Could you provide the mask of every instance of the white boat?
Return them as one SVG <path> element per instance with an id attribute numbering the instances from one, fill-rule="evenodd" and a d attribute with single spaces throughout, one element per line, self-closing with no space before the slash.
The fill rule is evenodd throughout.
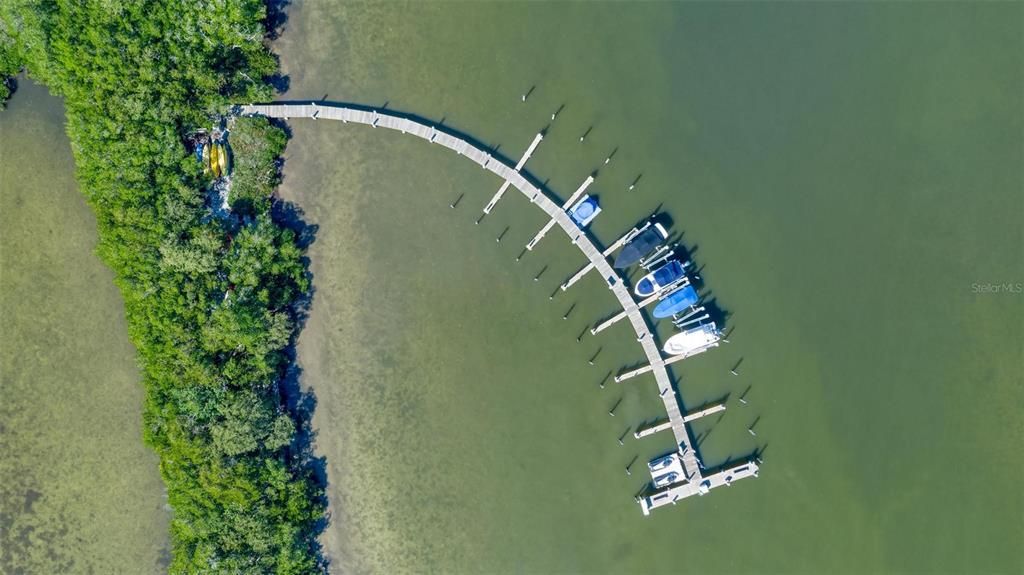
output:
<path id="1" fill-rule="evenodd" d="M 677 334 L 669 338 L 664 345 L 663 350 L 666 354 L 673 355 L 681 355 L 690 353 L 701 349 L 718 342 L 721 336 L 714 322 L 701 325 L 694 328 Z"/>

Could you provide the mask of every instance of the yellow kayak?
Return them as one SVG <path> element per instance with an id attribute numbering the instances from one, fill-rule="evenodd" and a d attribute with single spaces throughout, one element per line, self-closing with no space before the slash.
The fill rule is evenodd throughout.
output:
<path id="1" fill-rule="evenodd" d="M 204 175 L 210 173 L 211 147 L 209 144 L 203 147 L 202 156 L 202 163 Z"/>
<path id="2" fill-rule="evenodd" d="M 210 147 L 211 148 L 210 159 L 210 166 L 212 170 L 214 177 L 220 177 L 220 166 L 218 144 L 212 143 Z"/>
<path id="3" fill-rule="evenodd" d="M 228 171 L 228 157 L 227 148 L 225 144 L 219 143 L 217 144 L 218 158 L 218 163 L 221 176 L 227 176 L 229 172 Z"/>

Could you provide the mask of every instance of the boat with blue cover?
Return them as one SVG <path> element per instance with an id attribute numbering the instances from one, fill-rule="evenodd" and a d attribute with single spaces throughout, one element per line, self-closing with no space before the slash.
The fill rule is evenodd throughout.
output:
<path id="1" fill-rule="evenodd" d="M 601 209 L 596 198 L 589 195 L 586 195 L 567 211 L 570 216 L 581 228 L 586 226 L 600 213 Z"/>
<path id="2" fill-rule="evenodd" d="M 662 289 L 668 286 L 685 276 L 684 266 L 677 260 L 673 259 L 652 272 L 643 277 L 636 285 L 634 291 L 637 296 L 642 297 L 649 296 Z"/>
<path id="3" fill-rule="evenodd" d="M 661 224 L 654 224 L 639 234 L 627 243 L 617 256 L 613 265 L 618 269 L 623 269 L 630 266 L 639 261 L 653 250 L 668 237 L 668 233 Z"/>
<path id="4" fill-rule="evenodd" d="M 691 286 L 687 286 L 679 290 L 673 292 L 660 301 L 651 314 L 656 318 L 662 318 L 669 317 L 694 305 L 699 299 L 695 289 Z"/>

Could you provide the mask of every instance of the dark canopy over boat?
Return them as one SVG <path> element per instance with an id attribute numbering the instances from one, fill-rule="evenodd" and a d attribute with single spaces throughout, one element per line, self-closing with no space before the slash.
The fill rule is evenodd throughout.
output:
<path id="1" fill-rule="evenodd" d="M 665 229 L 659 224 L 654 224 L 631 240 L 620 252 L 616 258 L 613 266 L 618 269 L 622 269 L 630 266 L 639 261 L 659 245 L 668 235 Z"/>

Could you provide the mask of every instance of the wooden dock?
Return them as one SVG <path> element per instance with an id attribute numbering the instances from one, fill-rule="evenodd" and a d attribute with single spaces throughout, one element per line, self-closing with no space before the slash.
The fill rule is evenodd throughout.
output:
<path id="1" fill-rule="evenodd" d="M 732 466 L 704 476 L 698 481 L 691 481 L 670 486 L 640 499 L 642 513 L 646 516 L 654 509 L 666 505 L 675 504 L 678 500 L 697 495 L 703 495 L 718 487 L 729 486 L 736 480 L 758 476 L 759 466 L 755 461 L 745 461 Z"/>
<path id="2" fill-rule="evenodd" d="M 719 343 L 715 342 L 683 354 L 672 356 L 662 361 L 665 366 L 672 364 L 694 356 L 713 348 L 718 347 Z M 614 378 L 615 382 L 621 382 L 639 375 L 652 371 L 654 368 L 651 363 L 639 368 L 621 373 Z"/>
<path id="3" fill-rule="evenodd" d="M 637 304 L 640 309 L 645 308 L 664 297 L 671 291 L 679 287 L 683 287 L 689 285 L 689 281 L 685 276 L 674 282 L 666 286 Z M 602 322 L 590 330 L 592 334 L 597 334 L 627 316 L 624 310 Z"/>
<path id="4" fill-rule="evenodd" d="M 698 419 L 727 410 L 724 402 L 715 402 L 717 403 L 708 404 L 692 411 L 683 416 L 684 423 L 690 423 Z M 634 437 L 638 439 L 652 435 L 665 430 L 671 429 L 672 422 L 668 420 L 663 420 L 656 423 L 639 429 L 634 433 Z"/>
<path id="5" fill-rule="evenodd" d="M 606 258 L 653 224 L 649 220 L 641 227 L 632 229 L 617 240 L 604 251 L 602 255 Z M 566 290 L 585 276 L 590 270 L 594 269 L 594 264 L 588 261 L 579 271 L 563 283 L 560 287 L 562 291 Z"/>
<path id="6" fill-rule="evenodd" d="M 601 275 L 623 309 L 648 360 L 645 370 L 653 373 L 683 465 L 686 482 L 672 487 L 665 492 L 672 498 L 677 495 L 683 497 L 698 493 L 699 487 L 709 481 L 712 487 L 746 476 L 747 471 L 737 470 L 731 475 L 704 477 L 702 468 L 688 434 L 685 420 L 671 386 L 671 381 L 655 337 L 628 288 L 606 259 L 604 250 L 599 249 L 586 230 L 579 227 L 564 210 L 593 181 L 590 177 L 564 206 L 557 204 L 514 167 L 494 157 L 487 151 L 447 128 L 427 121 L 389 111 L 351 105 L 311 103 L 243 105 L 234 107 L 234 112 L 241 115 L 261 115 L 273 118 L 302 118 L 327 119 L 391 129 L 419 137 L 428 142 L 443 146 L 487 169 L 518 190 L 532 203 L 545 212 L 551 219 L 551 227 L 557 225 Z M 645 514 L 651 509 L 664 504 L 663 499 L 644 498 L 641 504 Z M 752 466 L 756 476 L 756 465 L 749 463 L 747 469 Z M 679 361 L 675 356 L 670 361 Z"/>
<path id="7" fill-rule="evenodd" d="M 561 210 L 563 213 L 570 208 L 593 182 L 595 177 L 589 176 L 578 188 L 563 205 Z M 548 232 L 556 223 L 556 218 L 552 217 L 526 246 L 526 250 L 532 250 L 535 246 Z"/>
<path id="8" fill-rule="evenodd" d="M 524 166 L 537 147 L 543 139 L 543 132 L 536 135 L 533 141 L 514 168 L 517 172 L 521 171 Z M 502 197 L 511 183 L 506 180 L 485 207 L 483 212 L 488 215 Z"/>

